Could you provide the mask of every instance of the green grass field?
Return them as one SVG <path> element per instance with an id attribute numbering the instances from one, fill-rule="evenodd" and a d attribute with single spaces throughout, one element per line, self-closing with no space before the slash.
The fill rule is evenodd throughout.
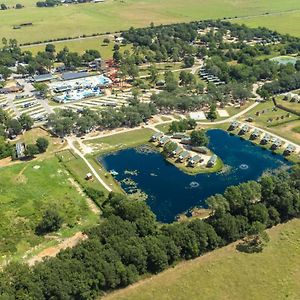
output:
<path id="1" fill-rule="evenodd" d="M 300 13 L 299 8 L 294 11 L 292 9 L 288 9 L 283 13 L 275 14 L 273 15 L 255 16 L 247 18 L 243 18 L 236 20 L 232 21 L 240 24 L 244 24 L 250 27 L 259 27 L 257 26 L 265 27 L 270 29 L 275 30 L 283 34 L 289 34 L 293 36 L 300 37 Z M 287 4 L 287 8 L 290 6 Z"/>
<path id="2" fill-rule="evenodd" d="M 88 207 L 85 199 L 78 192 L 70 180 L 72 178 L 57 158 L 52 156 L 44 160 L 35 160 L 28 162 L 20 163 L 0 169 L 0 229 L 0 261 L 11 255 L 16 257 L 24 255 L 25 252 L 38 245 L 40 247 L 49 241 L 49 239 L 35 235 L 34 231 L 36 226 L 40 221 L 45 210 L 51 208 L 57 210 L 64 219 L 64 224 L 61 230 L 56 234 L 51 234 L 55 239 L 72 235 L 76 232 L 96 223 L 98 218 Z"/>
<path id="3" fill-rule="evenodd" d="M 152 21 L 156 24 L 178 22 L 214 18 L 219 18 L 241 16 L 249 16 L 267 13 L 273 13 L 292 10 L 300 10 L 300 3 L 296 0 L 266 0 L 262 1 L 252 0 L 247 1 L 237 0 L 213 0 L 209 1 L 199 0 L 188 0 L 184 2 L 175 0 L 166 1 L 152 0 L 145 1 L 139 0 L 130 0 L 120 1 L 108 0 L 104 3 L 92 4 L 92 3 L 73 5 L 67 5 L 51 8 L 39 8 L 35 7 L 35 0 L 22 0 L 19 2 L 26 7 L 19 10 L 11 9 L 4 11 L 0 11 L 0 37 L 15 38 L 21 43 L 32 41 L 39 41 L 52 38 L 80 36 L 84 34 L 101 33 L 127 29 L 131 26 L 138 27 L 148 26 Z M 13 29 L 13 25 L 18 25 L 26 22 L 32 22 L 33 26 L 24 27 L 20 29 Z M 240 20 L 255 23 L 255 26 L 262 25 L 264 20 L 254 19 Z M 298 27 L 288 19 L 288 22 L 277 22 L 281 27 L 280 23 L 289 23 L 288 29 L 294 31 L 298 30 L 291 27 Z M 11 0 L 4 2 L 10 5 L 16 4 Z M 300 21 L 296 17 L 295 21 Z"/>
<path id="4" fill-rule="evenodd" d="M 300 261 L 300 220 L 296 219 L 285 224 L 279 225 L 269 230 L 270 241 L 262 253 L 254 254 L 246 254 L 235 251 L 235 243 L 212 252 L 197 259 L 182 263 L 177 266 L 149 279 L 146 279 L 134 285 L 104 297 L 105 300 L 112 300 L 116 299 L 121 300 L 139 300 L 156 299 L 167 300 L 176 299 L 180 300 L 187 299 L 192 300 L 205 299 L 211 299 L 252 300 L 252 299 L 263 300 L 300 299 L 300 271 L 299 267 Z"/>
<path id="5" fill-rule="evenodd" d="M 120 132 L 120 134 L 116 134 L 102 138 L 94 139 L 84 142 L 89 146 L 93 147 L 95 153 L 99 154 L 116 151 L 122 149 L 132 147 L 148 142 L 154 131 L 150 129 L 145 128 L 143 129 L 138 129 L 134 130 L 124 133 Z"/>

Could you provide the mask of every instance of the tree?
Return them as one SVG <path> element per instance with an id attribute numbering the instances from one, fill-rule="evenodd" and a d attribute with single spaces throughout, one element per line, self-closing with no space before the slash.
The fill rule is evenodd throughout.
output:
<path id="1" fill-rule="evenodd" d="M 56 51 L 55 46 L 54 44 L 47 44 L 45 47 L 45 51 L 47 52 L 54 53 Z"/>
<path id="2" fill-rule="evenodd" d="M 106 38 L 103 39 L 103 43 L 108 45 L 110 43 L 110 39 L 106 37 Z"/>
<path id="3" fill-rule="evenodd" d="M 6 10 L 9 8 L 4 4 L 2 3 L 0 6 L 1 10 Z"/>
<path id="4" fill-rule="evenodd" d="M 24 6 L 21 4 L 17 3 L 15 7 L 17 9 L 22 9 Z"/>
<path id="5" fill-rule="evenodd" d="M 151 65 L 148 69 L 149 74 L 150 78 L 150 82 L 153 83 L 155 83 L 157 81 L 158 77 L 158 70 L 155 65 Z"/>
<path id="6" fill-rule="evenodd" d="M 18 121 L 20 122 L 20 123 L 23 129 L 27 130 L 31 129 L 34 123 L 33 119 L 28 115 L 24 113 L 19 117 Z"/>
<path id="7" fill-rule="evenodd" d="M 47 84 L 43 83 L 34 83 L 33 85 L 34 87 L 41 95 L 46 96 L 48 92 L 49 88 L 48 88 Z"/>
<path id="8" fill-rule="evenodd" d="M 21 133 L 22 131 L 22 125 L 20 123 L 17 119 L 9 119 L 7 123 L 7 127 L 11 135 L 17 135 Z"/>
<path id="9" fill-rule="evenodd" d="M 184 59 L 184 64 L 185 68 L 189 68 L 193 66 L 195 62 L 195 60 L 193 56 L 185 56 Z"/>
<path id="10" fill-rule="evenodd" d="M 211 103 L 210 110 L 207 115 L 208 119 L 212 121 L 215 121 L 213 120 L 217 119 L 216 107 L 213 103 L 212 105 Z"/>
<path id="11" fill-rule="evenodd" d="M 39 153 L 39 149 L 38 149 L 37 145 L 33 144 L 28 144 L 25 149 L 25 156 L 31 158 L 32 158 L 37 154 Z"/>
<path id="12" fill-rule="evenodd" d="M 209 142 L 209 140 L 207 136 L 205 131 L 203 130 L 193 130 L 191 134 L 191 144 L 194 146 L 207 146 Z"/>
<path id="13" fill-rule="evenodd" d="M 36 230 L 36 234 L 41 235 L 42 235 L 59 230 L 63 222 L 63 220 L 61 216 L 59 215 L 57 211 L 48 209 L 50 210 L 46 210 L 39 224 L 37 225 Z"/>
<path id="14" fill-rule="evenodd" d="M 39 153 L 42 153 L 46 151 L 48 147 L 49 143 L 49 142 L 46 138 L 40 137 L 36 140 L 36 145 L 38 149 Z"/>

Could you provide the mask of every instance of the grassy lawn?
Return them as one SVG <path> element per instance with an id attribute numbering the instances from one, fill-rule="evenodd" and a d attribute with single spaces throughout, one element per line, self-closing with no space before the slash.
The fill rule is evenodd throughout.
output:
<path id="1" fill-rule="evenodd" d="M 0 11 L 0 36 L 8 38 L 16 38 L 19 42 L 38 41 L 52 38 L 80 36 L 84 34 L 103 33 L 127 29 L 131 26 L 138 27 L 148 26 L 152 21 L 156 24 L 163 24 L 177 22 L 184 22 L 194 20 L 241 16 L 246 16 L 300 9 L 300 3 L 296 0 L 266 0 L 262 1 L 252 0 L 247 1 L 237 0 L 229 0 L 225 1 L 219 0 L 206 1 L 202 0 L 188 0 L 184 2 L 175 0 L 165 1 L 154 0 L 150 1 L 134 0 L 119 1 L 108 0 L 103 3 L 90 3 L 74 5 L 66 5 L 50 8 L 37 8 L 35 4 L 36 0 L 24 0 L 20 3 L 26 7 L 18 10 L 12 9 L 4 11 Z M 276 19 L 281 16 L 270 16 L 271 20 L 264 17 L 250 19 L 240 20 L 242 22 L 246 22 L 252 26 L 262 25 L 272 27 L 273 26 L 283 32 L 289 32 L 292 34 L 297 34 L 299 26 L 299 18 L 297 13 L 290 13 L 288 18 L 284 15 L 280 20 Z M 26 22 L 33 22 L 32 26 L 23 27 L 20 29 L 13 29 L 13 25 L 18 25 Z M 12 0 L 7 0 L 4 4 L 11 5 L 16 5 Z"/>
<path id="2" fill-rule="evenodd" d="M 242 118 L 241 116 L 241 121 L 243 121 L 250 117 L 254 118 L 253 124 L 259 126 L 257 127 L 265 128 L 269 131 L 285 138 L 299 144 L 300 138 L 299 133 L 295 132 L 293 129 L 300 125 L 300 118 L 292 113 L 288 118 L 287 115 L 288 113 L 285 111 L 280 109 L 274 110 L 274 106 L 272 101 L 268 101 L 260 104 L 246 114 Z M 270 118 L 274 120 L 271 122 L 267 122 Z M 260 114 L 258 117 L 256 114 L 258 111 Z"/>
<path id="3" fill-rule="evenodd" d="M 85 141 L 87 145 L 92 147 L 95 153 L 100 154 L 111 152 L 126 148 L 132 147 L 148 142 L 151 136 L 153 135 L 154 131 L 150 129 L 145 128 L 143 129 L 138 129 L 127 132 L 116 134 L 109 136 L 101 138 Z"/>
<path id="4" fill-rule="evenodd" d="M 76 232 L 96 223 L 98 218 L 88 207 L 85 198 L 80 195 L 72 183 L 70 175 L 56 157 L 50 156 L 43 160 L 39 159 L 10 166 L 4 168 L 0 168 L 0 188 L 1 192 L 0 197 L 0 258 L 0 262 L 11 256 L 14 258 L 21 258 L 28 251 L 34 247 L 36 252 L 37 246 L 42 248 L 44 244 L 55 243 L 59 238 L 73 235 Z M 61 230 L 55 234 L 51 234 L 51 238 L 39 237 L 34 232 L 35 228 L 40 221 L 45 210 L 51 208 L 57 210 L 64 219 L 64 224 Z"/>
<path id="5" fill-rule="evenodd" d="M 281 97 L 277 99 L 276 98 L 277 103 L 287 108 L 287 109 L 291 109 L 297 113 L 299 113 L 300 115 L 300 103 L 287 101 L 281 99 L 283 98 Z"/>
<path id="6" fill-rule="evenodd" d="M 270 241 L 262 253 L 252 254 L 248 254 L 237 252 L 234 244 L 214 251 L 197 259 L 181 263 L 177 266 L 149 279 L 146 279 L 130 287 L 116 292 L 103 298 L 107 300 L 115 299 L 122 300 L 128 299 L 133 300 L 161 299 L 163 300 L 180 299 L 238 299 L 236 300 L 245 299 L 268 299 L 273 300 L 280 299 L 300 299 L 300 293 L 299 269 L 300 259 L 300 220 L 296 219 L 285 224 L 279 225 L 269 230 Z"/>

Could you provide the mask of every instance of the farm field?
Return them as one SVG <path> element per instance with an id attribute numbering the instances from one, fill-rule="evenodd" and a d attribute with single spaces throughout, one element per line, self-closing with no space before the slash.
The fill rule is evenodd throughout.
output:
<path id="1" fill-rule="evenodd" d="M 292 11 L 287 11 L 283 13 L 280 13 L 272 15 L 256 16 L 238 19 L 232 21 L 240 24 L 244 24 L 250 27 L 259 27 L 257 26 L 265 27 L 270 29 L 275 30 L 283 34 L 289 34 L 293 36 L 300 37 L 300 10 Z"/>
<path id="2" fill-rule="evenodd" d="M 11 255 L 15 258 L 22 258 L 25 253 L 30 250 L 36 250 L 46 244 L 55 242 L 62 238 L 67 237 L 96 223 L 99 217 L 90 210 L 88 206 L 85 198 L 81 196 L 74 184 L 73 179 L 56 157 L 50 156 L 43 160 L 39 159 L 27 162 L 17 164 L 0 169 L 0 175 L 1 179 L 0 186 L 1 193 L 0 198 L 0 229 L 0 262 L 3 261 Z M 43 214 L 48 209 L 55 209 L 63 218 L 64 222 L 61 230 L 55 234 L 51 234 L 48 238 L 37 236 L 34 232 L 37 225 L 40 221 Z"/>
<path id="3" fill-rule="evenodd" d="M 203 1 L 189 0 L 182 2 L 176 0 L 164 1 L 155 0 L 149 1 L 134 0 L 120 1 L 108 0 L 104 3 L 92 4 L 92 3 L 73 5 L 66 5 L 50 8 L 37 8 L 35 5 L 36 0 L 24 0 L 20 2 L 26 7 L 18 10 L 12 9 L 4 11 L 0 11 L 1 25 L 0 23 L 0 37 L 15 38 L 21 43 L 46 40 L 52 38 L 82 36 L 83 34 L 104 33 L 127 29 L 131 26 L 138 27 L 143 27 L 149 25 L 151 21 L 156 24 L 169 23 L 214 18 L 233 18 L 243 16 L 250 16 L 300 10 L 300 3 L 296 0 L 289 0 L 285 1 L 277 0 L 274 1 L 270 0 L 258 1 L 254 0 L 246 1 L 221 0 Z M 24 23 L 32 23 L 32 26 L 27 26 L 16 30 L 12 26 Z M 260 24 L 260 18 L 249 20 L 256 26 L 265 24 Z M 290 29 L 293 30 L 292 26 L 297 27 L 289 18 Z M 11 5 L 15 4 L 10 0 L 6 4 Z"/>
<path id="4" fill-rule="evenodd" d="M 235 248 L 235 244 L 231 244 L 225 247 L 212 252 L 197 259 L 182 263 L 158 275 L 142 281 L 129 287 L 106 296 L 104 300 L 112 300 L 116 299 L 120 300 L 175 299 L 223 299 L 271 299 L 273 300 L 286 298 L 291 299 L 299 299 L 300 295 L 299 267 L 300 259 L 300 248 L 299 244 L 300 234 L 300 220 L 296 219 L 285 224 L 279 225 L 269 230 L 270 241 L 262 253 L 252 254 L 248 254 L 237 252 Z"/>

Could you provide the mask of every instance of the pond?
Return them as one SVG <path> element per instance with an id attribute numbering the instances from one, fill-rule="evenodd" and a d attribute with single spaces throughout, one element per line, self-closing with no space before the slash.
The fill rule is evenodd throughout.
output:
<path id="1" fill-rule="evenodd" d="M 231 136 L 227 132 L 220 130 L 209 130 L 207 133 L 210 139 L 209 148 L 220 157 L 225 165 L 225 171 L 217 173 L 209 174 L 187 175 L 174 166 L 166 161 L 161 154 L 155 151 L 140 151 L 139 148 L 123 150 L 100 157 L 99 160 L 107 170 L 116 170 L 115 178 L 121 183 L 124 190 L 128 192 L 132 187 L 132 183 L 136 184 L 136 187 L 144 192 L 148 195 L 147 203 L 156 215 L 158 220 L 162 222 L 172 222 L 178 214 L 186 211 L 195 206 L 201 206 L 205 207 L 205 199 L 210 196 L 216 193 L 223 193 L 226 188 L 231 185 L 235 185 L 250 180 L 256 180 L 264 171 L 271 170 L 290 165 L 282 156 L 274 154 L 236 136 Z"/>

